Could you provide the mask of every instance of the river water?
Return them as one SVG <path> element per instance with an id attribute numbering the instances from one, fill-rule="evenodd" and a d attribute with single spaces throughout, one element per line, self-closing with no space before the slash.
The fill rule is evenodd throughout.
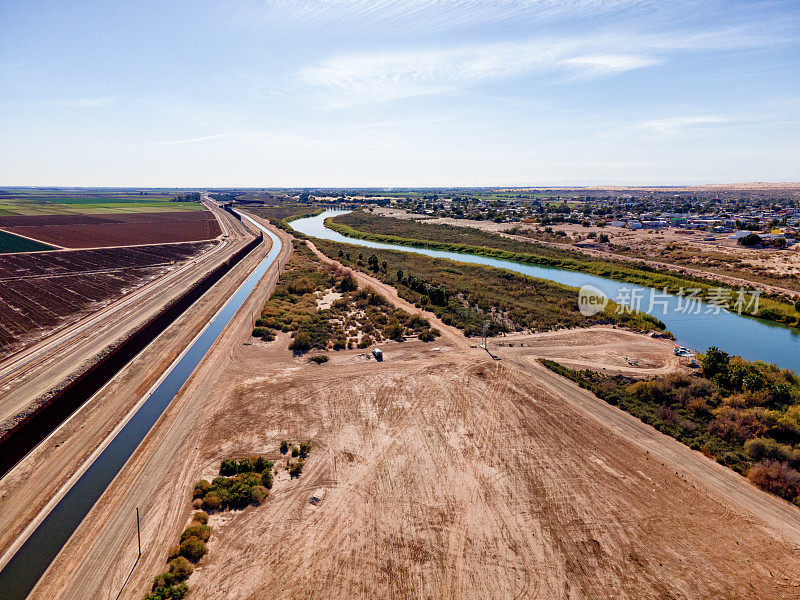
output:
<path id="1" fill-rule="evenodd" d="M 309 236 L 373 248 L 411 252 L 433 257 L 496 267 L 578 288 L 588 284 L 600 290 L 609 298 L 627 306 L 633 306 L 660 319 L 675 336 L 678 344 L 702 353 L 713 345 L 749 360 L 761 360 L 800 372 L 800 330 L 723 310 L 716 306 L 690 301 L 685 297 L 664 294 L 657 290 L 574 271 L 526 264 L 477 255 L 375 242 L 346 237 L 325 227 L 324 219 L 349 212 L 329 210 L 317 216 L 294 220 L 290 225 L 297 231 Z M 747 293 L 744 302 L 749 303 L 753 298 Z"/>
<path id="2" fill-rule="evenodd" d="M 0 572 L 0 599 L 5 600 L 24 600 L 66 542 L 167 407 L 226 326 L 239 309 L 280 252 L 282 243 L 279 238 L 247 216 L 242 217 L 260 229 L 272 240 L 272 249 L 195 339 L 184 353 L 170 368 L 143 403 L 113 439 L 41 522 Z"/>

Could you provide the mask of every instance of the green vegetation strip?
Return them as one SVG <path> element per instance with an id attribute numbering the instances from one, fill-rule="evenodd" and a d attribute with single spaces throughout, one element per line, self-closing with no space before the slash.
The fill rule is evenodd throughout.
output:
<path id="1" fill-rule="evenodd" d="M 610 302 L 604 311 L 592 317 L 585 317 L 578 311 L 577 292 L 575 288 L 501 269 L 392 250 L 368 249 L 359 246 L 317 239 L 313 242 L 322 252 L 346 266 L 365 271 L 397 289 L 399 296 L 419 307 L 434 312 L 445 324 L 457 326 L 467 335 L 481 335 L 485 320 L 490 322 L 489 334 L 494 335 L 504 332 L 525 330 L 538 331 L 603 324 L 616 324 L 640 331 L 663 330 L 663 323 L 644 313 L 616 313 L 617 304 Z"/>
<path id="2" fill-rule="evenodd" d="M 387 243 L 479 255 L 521 263 L 571 270 L 661 290 L 676 295 L 680 290 L 699 289 L 698 299 L 719 299 L 714 290 L 723 288 L 732 292 L 727 304 L 727 309 L 734 310 L 738 292 L 720 283 L 692 277 L 680 277 L 659 272 L 643 263 L 603 260 L 592 260 L 578 253 L 545 247 L 535 243 L 515 240 L 471 228 L 419 223 L 413 220 L 376 216 L 359 210 L 345 215 L 326 219 L 324 225 L 345 236 Z M 757 317 L 776 322 L 793 325 L 800 323 L 800 317 L 794 304 L 761 295 Z"/>
<path id="3" fill-rule="evenodd" d="M 573 370 L 548 359 L 539 361 L 547 368 L 575 382 L 601 399 L 628 412 L 657 429 L 740 473 L 744 474 L 757 486 L 800 506 L 800 378 L 791 371 L 758 361 L 750 362 L 729 355 L 713 347 L 701 358 L 702 369 L 699 375 L 675 374 L 643 381 L 621 376 L 611 376 L 587 370 Z"/>
<path id="4" fill-rule="evenodd" d="M 312 208 L 307 205 L 285 203 L 277 206 L 265 207 L 249 207 L 245 210 L 255 215 L 269 220 L 271 224 L 286 231 L 292 231 L 291 227 L 289 223 L 294 220 L 302 218 L 317 216 L 325 209 L 321 208 Z"/>
<path id="5" fill-rule="evenodd" d="M 55 249 L 52 246 L 33 240 L 2 231 L 0 231 L 0 254 L 4 253 L 25 252 L 37 252 Z"/>

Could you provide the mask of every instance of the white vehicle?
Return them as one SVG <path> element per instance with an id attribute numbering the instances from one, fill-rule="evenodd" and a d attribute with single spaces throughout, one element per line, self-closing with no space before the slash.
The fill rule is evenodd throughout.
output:
<path id="1" fill-rule="evenodd" d="M 372 351 L 372 354 L 376 360 L 377 361 L 379 362 L 383 360 L 383 354 L 382 350 L 378 348 L 374 348 Z"/>

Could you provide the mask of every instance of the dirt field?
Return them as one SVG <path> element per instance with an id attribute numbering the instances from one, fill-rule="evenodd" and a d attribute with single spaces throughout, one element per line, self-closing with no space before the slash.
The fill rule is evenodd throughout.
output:
<path id="1" fill-rule="evenodd" d="M 0 359 L 41 336 L 94 311 L 131 290 L 168 272 L 177 264 L 197 256 L 211 248 L 214 242 L 194 243 L 86 250 L 1 255 L 0 260 Z"/>
<path id="2" fill-rule="evenodd" d="M 658 432 L 536 364 L 536 356 L 571 357 L 575 366 L 630 368 L 596 350 L 606 342 L 653 372 L 672 368 L 671 343 L 615 330 L 576 331 L 496 340 L 489 345 L 498 360 L 432 318 L 444 335 L 433 343 L 382 343 L 386 361 L 378 364 L 363 351 L 332 352 L 328 363 L 318 366 L 287 352 L 288 336 L 249 345 L 252 314 L 259 306 L 258 298 L 236 317 L 179 395 L 50 568 L 31 598 L 115 598 L 130 574 L 120 597 L 140 600 L 189 517 L 191 490 L 196 479 L 213 476 L 221 458 L 276 452 L 280 439 L 312 441 L 311 455 L 299 481 L 279 477 L 264 505 L 213 517 L 210 550 L 189 581 L 191 597 L 209 599 L 312 598 L 704 598 L 798 598 L 800 510 L 751 486 L 745 479 Z M 134 569 L 136 537 L 132 515 L 136 505 L 142 508 L 144 554 Z M 359 279 L 389 293 L 380 283 L 361 273 Z M 323 499 L 317 506 L 308 503 L 312 494 Z"/>
<path id="3" fill-rule="evenodd" d="M 126 213 L 98 215 L 66 215 L 10 216 L 0 217 L 0 228 L 6 231 L 65 248 L 87 248 L 211 240 L 221 234 L 219 226 L 211 211 L 193 211 Z"/>

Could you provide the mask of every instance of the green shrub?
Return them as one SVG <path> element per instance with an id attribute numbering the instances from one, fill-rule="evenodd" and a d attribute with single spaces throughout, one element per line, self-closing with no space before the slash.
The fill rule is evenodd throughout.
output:
<path id="1" fill-rule="evenodd" d="M 311 349 L 311 342 L 309 334 L 304 331 L 298 331 L 295 335 L 293 340 L 289 346 L 290 350 L 297 354 L 301 354 Z"/>
<path id="2" fill-rule="evenodd" d="M 257 485 L 250 488 L 250 502 L 257 505 L 262 504 L 267 497 L 268 493 L 268 489 L 262 485 Z"/>
<path id="3" fill-rule="evenodd" d="M 151 593 L 145 596 L 144 600 L 182 600 L 188 592 L 188 588 L 185 583 L 180 583 L 180 584 L 173 586 L 155 588 Z"/>
<path id="4" fill-rule="evenodd" d="M 198 511 L 193 514 L 193 521 L 197 522 L 204 525 L 207 525 L 209 519 L 209 515 L 202 511 Z"/>
<path id="5" fill-rule="evenodd" d="M 747 440 L 744 445 L 745 451 L 752 462 L 760 462 L 766 460 L 781 462 L 785 462 L 795 468 L 800 467 L 800 450 L 795 449 L 788 445 L 780 443 L 773 439 L 760 437 Z"/>
<path id="6" fill-rule="evenodd" d="M 328 356 L 322 355 L 317 355 L 319 356 L 314 356 L 310 358 L 310 362 L 313 362 L 317 364 L 321 364 L 327 362 L 329 360 Z M 333 349 L 336 349 L 335 345 Z"/>
<path id="7" fill-rule="evenodd" d="M 197 562 L 203 557 L 206 552 L 206 543 L 194 537 L 190 537 L 180 544 L 179 554 L 192 562 Z"/>
<path id="8" fill-rule="evenodd" d="M 384 332 L 387 338 L 391 339 L 395 341 L 402 341 L 404 337 L 404 330 L 402 326 L 398 323 L 394 322 L 387 327 Z"/>
<path id="9" fill-rule="evenodd" d="M 347 273 L 340 281 L 337 287 L 340 292 L 347 292 L 354 291 L 358 289 L 358 285 L 356 280 L 351 273 Z"/>
<path id="10" fill-rule="evenodd" d="M 269 327 L 256 326 L 252 332 L 252 336 L 260 338 L 266 341 L 272 341 L 275 339 L 275 335 Z"/>
<path id="11" fill-rule="evenodd" d="M 175 558 L 179 556 L 179 545 L 175 545 L 169 548 L 167 562 L 169 562 Z"/>
<path id="12" fill-rule="evenodd" d="M 432 341 L 436 339 L 436 335 L 434 333 L 432 329 L 426 329 L 419 334 L 419 340 L 424 342 L 428 342 Z"/>
<path id="13" fill-rule="evenodd" d="M 270 470 L 273 466 L 273 462 L 266 459 L 262 456 L 258 456 L 254 463 L 254 472 L 261 473 L 266 470 Z"/>
<path id="14" fill-rule="evenodd" d="M 176 576 L 170 572 L 166 572 L 156 576 L 153 581 L 152 590 L 155 591 L 160 588 L 166 588 L 170 587 L 176 583 L 178 583 Z"/>
<path id="15" fill-rule="evenodd" d="M 193 499 L 200 498 L 204 497 L 208 492 L 211 488 L 211 484 L 206 480 L 201 480 L 195 484 L 193 495 Z"/>
<path id="16" fill-rule="evenodd" d="M 261 480 L 261 485 L 268 490 L 272 489 L 273 483 L 273 476 L 271 470 L 266 470 L 262 473 Z"/>
<path id="17" fill-rule="evenodd" d="M 291 450 L 291 455 L 292 457 L 296 457 L 299 456 L 300 451 L 298 447 L 294 445 L 292 445 Z"/>
<path id="18" fill-rule="evenodd" d="M 181 543 L 193 537 L 198 539 L 204 542 L 208 541 L 211 534 L 211 529 L 208 525 L 198 524 L 186 528 L 181 535 L 180 539 Z"/>
<path id="19" fill-rule="evenodd" d="M 285 455 L 288 452 L 289 446 L 288 442 L 286 440 L 282 440 L 280 444 L 280 453 Z"/>
<path id="20" fill-rule="evenodd" d="M 230 459 L 226 459 L 221 462 L 219 471 L 221 475 L 228 476 L 235 475 L 238 471 L 238 465 L 236 460 Z"/>
<path id="21" fill-rule="evenodd" d="M 169 572 L 175 577 L 177 581 L 182 581 L 188 578 L 192 574 L 194 567 L 186 558 L 179 556 L 169 562 Z"/>
<path id="22" fill-rule="evenodd" d="M 750 233 L 739 239 L 739 244 L 740 244 L 746 247 L 751 247 L 760 244 L 762 240 L 760 236 L 754 233 Z"/>
<path id="23" fill-rule="evenodd" d="M 303 462 L 304 461 L 300 460 L 295 463 L 290 465 L 289 472 L 290 478 L 300 478 L 303 468 Z"/>
<path id="24" fill-rule="evenodd" d="M 250 473 L 255 471 L 254 461 L 248 458 L 238 460 L 237 465 L 237 473 Z"/>
<path id="25" fill-rule="evenodd" d="M 213 511 L 220 510 L 222 504 L 220 496 L 217 492 L 209 492 L 203 499 L 202 506 L 203 510 L 208 511 Z"/>
<path id="26" fill-rule="evenodd" d="M 757 464 L 748 471 L 747 476 L 755 485 L 764 490 L 770 492 L 790 501 L 800 496 L 800 472 L 783 462 L 767 460 Z"/>
<path id="27" fill-rule="evenodd" d="M 299 456 L 302 458 L 306 458 L 310 452 L 311 447 L 311 443 L 309 442 L 301 442 L 299 445 Z"/>

